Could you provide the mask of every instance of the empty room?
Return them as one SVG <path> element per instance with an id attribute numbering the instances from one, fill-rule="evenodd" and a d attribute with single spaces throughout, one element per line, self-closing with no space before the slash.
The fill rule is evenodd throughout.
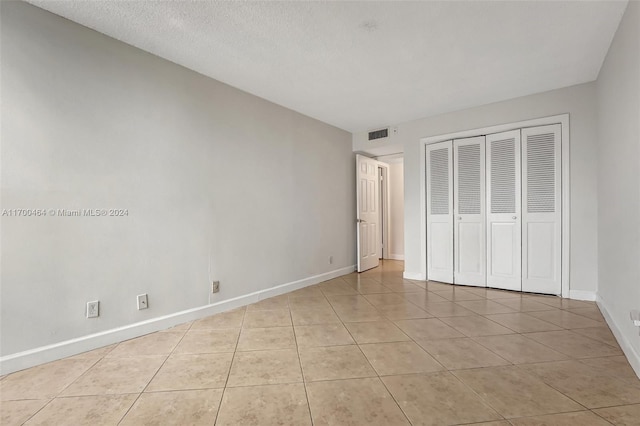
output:
<path id="1" fill-rule="evenodd" d="M 0 425 L 486 425 L 640 425 L 640 1 L 373 1 L 1 0 L 0 13 Z"/>

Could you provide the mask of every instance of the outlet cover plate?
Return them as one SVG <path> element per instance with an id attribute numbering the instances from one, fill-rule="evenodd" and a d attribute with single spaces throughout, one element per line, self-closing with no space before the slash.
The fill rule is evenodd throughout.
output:
<path id="1" fill-rule="evenodd" d="M 147 309 L 148 307 L 148 295 L 146 294 L 142 294 L 137 296 L 137 308 L 138 310 Z"/>
<path id="2" fill-rule="evenodd" d="M 214 281 L 213 280 L 211 289 L 212 293 L 216 293 L 219 292 L 220 288 L 220 281 Z"/>
<path id="3" fill-rule="evenodd" d="M 87 302 L 86 315 L 87 318 L 94 318 L 99 317 L 99 301 L 90 301 L 92 302 Z"/>

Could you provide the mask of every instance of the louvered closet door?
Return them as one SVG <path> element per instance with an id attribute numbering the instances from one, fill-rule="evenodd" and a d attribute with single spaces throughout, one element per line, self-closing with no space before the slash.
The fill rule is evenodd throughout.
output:
<path id="1" fill-rule="evenodd" d="M 492 287 L 513 290 L 521 290 L 521 195 L 520 130 L 498 133 L 486 136 L 487 218 L 487 286 Z"/>
<path id="2" fill-rule="evenodd" d="M 523 253 L 522 290 L 528 292 L 555 294 L 561 294 L 561 144 L 561 125 L 554 125 L 522 129 L 523 205 L 523 214 L 522 247 Z"/>
<path id="3" fill-rule="evenodd" d="M 452 140 L 426 146 L 427 220 L 427 276 L 429 280 L 453 283 L 453 199 Z"/>
<path id="4" fill-rule="evenodd" d="M 486 286 L 486 237 L 485 198 L 485 137 L 480 137 L 454 140 L 454 284 L 477 286 Z"/>

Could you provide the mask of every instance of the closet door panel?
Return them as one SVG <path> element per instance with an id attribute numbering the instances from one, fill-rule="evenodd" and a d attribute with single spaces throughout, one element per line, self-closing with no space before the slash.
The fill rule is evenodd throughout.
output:
<path id="1" fill-rule="evenodd" d="M 513 290 L 522 290 L 521 269 L 522 262 L 521 235 L 521 148 L 520 129 L 486 136 L 486 143 L 487 215 L 487 286 L 492 287 Z"/>
<path id="2" fill-rule="evenodd" d="M 459 284 L 477 286 L 486 286 L 486 235 L 485 226 L 486 222 L 485 213 L 485 137 L 480 137 L 454 140 L 453 144 L 454 148 L 454 283 Z"/>
<path id="3" fill-rule="evenodd" d="M 523 205 L 523 278 L 522 291 L 551 294 L 561 294 L 561 128 L 561 124 L 522 129 Z"/>
<path id="4" fill-rule="evenodd" d="M 427 279 L 453 284 L 453 184 L 452 141 L 447 141 L 426 146 L 427 226 Z"/>

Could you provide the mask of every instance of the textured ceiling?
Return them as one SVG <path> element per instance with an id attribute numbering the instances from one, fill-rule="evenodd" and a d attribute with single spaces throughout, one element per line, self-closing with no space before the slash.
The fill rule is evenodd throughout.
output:
<path id="1" fill-rule="evenodd" d="M 356 132 L 446 112 L 595 80 L 627 3 L 614 1 L 564 2 L 551 1 L 387 2 L 301 2 L 125 1 L 29 0 L 33 4 L 144 50 L 271 101 L 349 131 Z"/>

